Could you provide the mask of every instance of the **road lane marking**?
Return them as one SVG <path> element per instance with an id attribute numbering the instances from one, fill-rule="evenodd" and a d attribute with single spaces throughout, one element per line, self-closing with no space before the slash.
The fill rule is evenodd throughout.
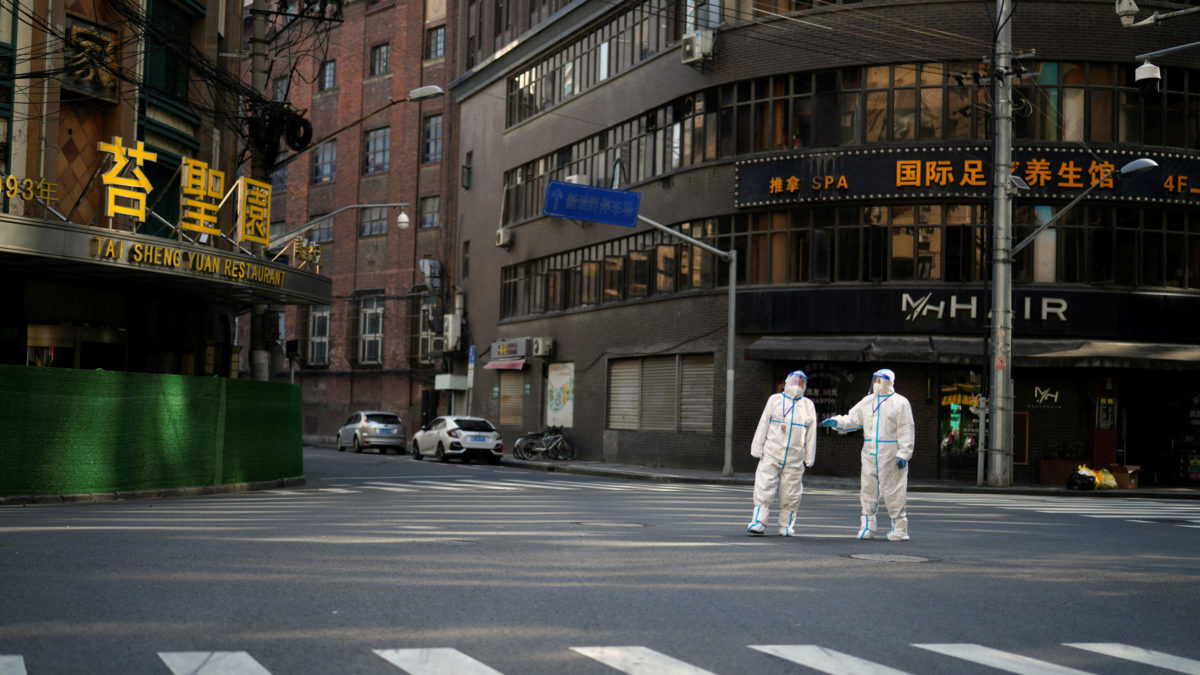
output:
<path id="1" fill-rule="evenodd" d="M 413 675 L 503 675 L 499 672 L 463 653 L 451 648 L 429 648 L 427 649 L 376 649 L 372 651 L 389 662 Z"/>
<path id="2" fill-rule="evenodd" d="M 270 675 L 270 673 L 245 652 L 159 652 L 158 655 L 174 675 Z"/>
<path id="3" fill-rule="evenodd" d="M 570 647 L 574 651 L 630 675 L 714 675 L 710 672 L 696 667 L 645 647 L 637 646 L 627 646 L 623 647 Z"/>
<path id="4" fill-rule="evenodd" d="M 1057 665 L 1052 663 L 975 644 L 914 644 L 912 646 L 1020 675 L 1087 675 L 1088 672 Z"/>
<path id="5" fill-rule="evenodd" d="M 905 672 L 833 650 L 813 645 L 750 645 L 751 648 L 809 668 L 833 675 L 907 675 Z"/>
<path id="6" fill-rule="evenodd" d="M 1200 661 L 1190 659 L 1160 652 L 1117 643 L 1062 643 L 1067 646 L 1153 666 L 1160 668 L 1193 675 L 1200 675 Z"/>

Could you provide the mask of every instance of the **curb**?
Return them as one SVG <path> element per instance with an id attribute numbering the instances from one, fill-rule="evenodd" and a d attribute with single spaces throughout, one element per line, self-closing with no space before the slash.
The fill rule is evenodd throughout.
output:
<path id="1" fill-rule="evenodd" d="M 293 487 L 303 485 L 308 481 L 303 476 L 262 481 L 216 485 L 191 486 L 178 488 L 156 489 L 94 493 L 0 496 L 0 506 L 19 506 L 91 502 L 124 501 L 200 496 L 215 494 L 231 494 L 261 490 Z"/>

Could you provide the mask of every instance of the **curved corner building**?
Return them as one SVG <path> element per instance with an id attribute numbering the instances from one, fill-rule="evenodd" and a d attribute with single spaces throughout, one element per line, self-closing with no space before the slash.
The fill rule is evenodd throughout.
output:
<path id="1" fill-rule="evenodd" d="M 459 16 L 460 74 L 452 93 L 460 107 L 458 220 L 471 361 L 472 412 L 494 418 L 513 436 L 549 423 L 563 423 L 584 459 L 668 466 L 723 467 L 727 372 L 734 371 L 732 466 L 750 472 L 749 442 L 764 402 L 791 369 L 804 369 L 820 416 L 845 411 L 866 392 L 871 371 L 890 367 L 913 405 L 918 429 L 913 478 L 975 479 L 980 411 L 995 361 L 988 351 L 993 286 L 996 7 L 969 2 L 534 2 L 467 3 Z M 1200 478 L 1200 49 L 1178 49 L 1152 59 L 1161 71 L 1157 89 L 1135 77 L 1136 56 L 1187 44 L 1196 36 L 1200 12 L 1145 26 L 1124 27 L 1111 2 L 1020 2 L 1012 16 L 1012 234 L 1023 246 L 1012 260 L 1012 356 L 1003 366 L 1013 379 L 1013 480 L 1060 482 L 1059 465 L 1140 465 L 1142 483 L 1171 484 Z M 597 187 L 639 192 L 641 216 L 737 257 L 734 360 L 725 358 L 730 266 L 720 257 L 642 222 L 629 227 L 543 215 L 549 193 L 554 204 L 601 216 L 621 205 Z M 856 475 L 859 438 L 828 433 L 818 442 L 817 472 Z M 1145 156 L 1159 165 L 1147 173 L 1120 175 L 1122 166 Z M 1143 6 L 1135 20 L 1187 6 Z"/>

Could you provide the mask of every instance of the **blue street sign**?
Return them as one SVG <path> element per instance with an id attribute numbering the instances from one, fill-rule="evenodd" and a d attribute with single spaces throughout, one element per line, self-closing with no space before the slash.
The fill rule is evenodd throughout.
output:
<path id="1" fill-rule="evenodd" d="M 546 190 L 543 215 L 553 216 L 636 228 L 641 195 L 637 192 L 620 190 L 555 181 L 550 181 Z"/>

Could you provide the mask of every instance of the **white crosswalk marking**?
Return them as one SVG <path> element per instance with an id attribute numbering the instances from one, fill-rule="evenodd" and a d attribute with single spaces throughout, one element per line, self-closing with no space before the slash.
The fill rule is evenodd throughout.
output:
<path id="1" fill-rule="evenodd" d="M 270 675 L 270 673 L 245 652 L 159 652 L 158 655 L 174 675 Z"/>
<path id="2" fill-rule="evenodd" d="M 23 657 L 19 655 L 0 655 L 0 675 L 27 675 L 24 663 Z"/>
<path id="3" fill-rule="evenodd" d="M 1064 645 L 1127 660 L 1150 665 L 1161 668 L 1191 675 L 1200 675 L 1200 661 L 1190 659 L 1159 652 L 1117 643 L 1063 643 Z"/>
<path id="4" fill-rule="evenodd" d="M 912 646 L 1020 675 L 1087 675 L 1087 671 L 1078 670 L 1057 665 L 1052 663 L 975 644 L 916 644 Z"/>
<path id="5" fill-rule="evenodd" d="M 833 650 L 813 645 L 750 645 L 751 648 L 809 668 L 833 675 L 906 675 L 905 671 L 895 669 Z"/>
<path id="6" fill-rule="evenodd" d="M 625 647 L 571 647 L 573 651 L 598 661 L 615 669 L 630 675 L 714 675 L 707 671 L 644 647 L 635 646 Z"/>
<path id="7" fill-rule="evenodd" d="M 503 675 L 498 671 L 494 670 L 469 656 L 452 648 L 431 648 L 427 649 L 377 649 L 372 651 L 393 664 L 413 675 Z"/>
<path id="8" fill-rule="evenodd" d="M 463 486 L 457 482 L 443 482 L 433 481 L 415 480 L 410 483 L 425 488 L 450 491 L 465 491 L 471 488 Z"/>
<path id="9" fill-rule="evenodd" d="M 366 486 L 375 489 L 394 492 L 415 492 L 413 488 L 402 485 L 404 484 L 388 482 L 369 482 L 364 484 Z"/>

